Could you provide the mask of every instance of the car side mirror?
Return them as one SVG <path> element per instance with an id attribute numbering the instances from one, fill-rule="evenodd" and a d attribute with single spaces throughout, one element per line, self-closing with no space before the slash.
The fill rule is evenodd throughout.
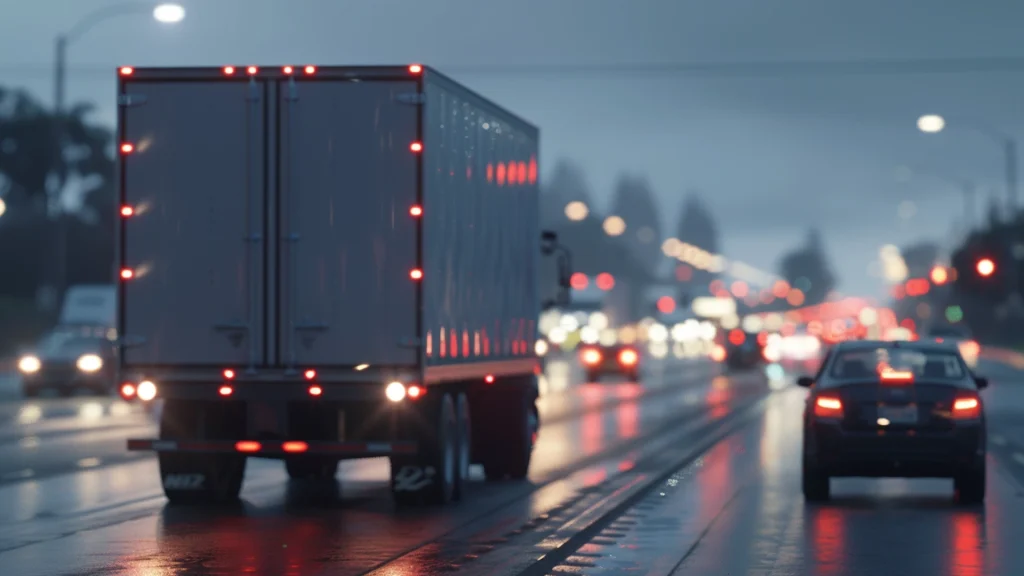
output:
<path id="1" fill-rule="evenodd" d="M 807 388 L 811 388 L 814 384 L 814 379 L 808 376 L 802 376 L 797 379 L 797 385 L 801 387 Z"/>
<path id="2" fill-rule="evenodd" d="M 976 385 L 978 389 L 984 389 L 988 387 L 989 383 L 988 378 L 981 376 L 975 376 L 974 378 Z"/>

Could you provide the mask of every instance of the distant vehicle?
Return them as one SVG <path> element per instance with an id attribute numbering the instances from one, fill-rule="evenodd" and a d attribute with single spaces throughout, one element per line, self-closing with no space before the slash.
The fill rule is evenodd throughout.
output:
<path id="1" fill-rule="evenodd" d="M 979 391 L 989 385 L 985 378 L 973 375 L 954 344 L 930 342 L 851 341 L 838 344 L 829 351 L 816 377 L 800 377 L 797 384 L 810 389 L 804 416 L 802 477 L 803 494 L 808 501 L 826 501 L 830 496 L 830 477 L 952 477 L 959 500 L 964 503 L 979 503 L 984 500 L 986 479 L 986 431 L 984 411 Z"/>
<path id="2" fill-rule="evenodd" d="M 163 491 L 171 502 L 236 500 L 248 457 L 281 459 L 291 478 L 332 480 L 342 458 L 389 457 L 392 495 L 398 503 L 448 503 L 469 490 L 469 465 L 480 463 L 488 479 L 526 478 L 539 425 L 537 323 L 542 308 L 568 304 L 571 259 L 553 233 L 539 230 L 538 128 L 428 67 L 412 66 L 248 66 L 217 68 L 121 68 L 118 93 L 120 223 L 117 259 L 120 275 L 118 381 L 125 398 L 163 401 L 159 437 L 128 440 L 128 450 L 157 451 Z M 541 302 L 536 279 L 541 254 L 558 259 L 558 295 Z"/>
<path id="3" fill-rule="evenodd" d="M 115 346 L 111 339 L 108 328 L 85 326 L 61 326 L 46 334 L 32 351 L 19 357 L 18 366 L 21 377 L 23 396 L 34 397 L 49 391 L 61 396 L 71 396 L 83 392 L 99 395 L 109 395 L 116 391 L 114 375 Z"/>
<path id="4" fill-rule="evenodd" d="M 966 326 L 950 325 L 937 325 L 928 328 L 925 333 L 925 337 L 940 342 L 948 342 L 956 344 L 960 350 L 962 356 L 970 368 L 976 368 L 980 352 L 980 346 L 978 342 L 972 338 L 970 330 Z"/>
<path id="5" fill-rule="evenodd" d="M 732 331 L 724 344 L 725 354 L 725 363 L 727 368 L 739 370 L 747 370 L 763 365 L 765 361 L 764 354 L 764 346 L 760 344 L 757 334 L 744 333 L 743 339 L 738 345 L 732 338 L 736 331 Z"/>
<path id="6" fill-rule="evenodd" d="M 624 376 L 628 381 L 640 381 L 640 355 L 638 349 L 632 345 L 618 344 L 608 346 L 587 344 L 580 347 L 579 352 L 580 361 L 585 373 L 587 382 L 598 382 L 603 376 L 612 375 Z"/>
<path id="7" fill-rule="evenodd" d="M 62 396 L 69 396 L 83 392 L 101 395 L 111 394 L 116 390 L 114 372 L 116 332 L 114 326 L 116 299 L 115 287 L 111 285 L 77 285 L 67 289 L 59 318 L 59 324 L 42 337 L 34 347 L 19 357 L 18 366 L 21 376 L 23 396 L 34 397 L 47 392 Z"/>

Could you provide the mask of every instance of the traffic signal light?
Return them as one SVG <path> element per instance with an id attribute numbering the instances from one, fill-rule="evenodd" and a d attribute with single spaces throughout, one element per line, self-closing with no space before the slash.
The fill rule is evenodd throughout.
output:
<path id="1" fill-rule="evenodd" d="M 982 258 L 977 261 L 976 266 L 976 270 L 979 275 L 983 277 L 988 277 L 992 275 L 995 271 L 995 263 L 989 258 Z"/>

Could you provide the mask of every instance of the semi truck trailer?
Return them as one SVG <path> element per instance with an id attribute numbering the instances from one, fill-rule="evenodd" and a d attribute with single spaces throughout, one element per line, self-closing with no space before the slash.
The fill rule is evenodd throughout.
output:
<path id="1" fill-rule="evenodd" d="M 426 66 L 339 67 L 242 65 L 219 68 L 120 68 L 118 74 L 119 224 L 117 254 L 117 378 L 123 397 L 162 404 L 158 437 L 128 440 L 128 450 L 156 451 L 164 493 L 172 503 L 237 499 L 248 457 L 282 459 L 291 478 L 333 479 L 342 458 L 389 457 L 392 492 L 397 501 L 445 503 L 460 498 L 467 488 L 470 464 L 482 464 L 487 479 L 525 478 L 538 432 L 536 326 L 541 308 L 567 302 L 570 258 L 553 233 L 538 230 L 538 130 L 533 125 Z M 542 301 L 537 272 L 542 254 L 555 255 L 560 274 L 551 299 Z"/>

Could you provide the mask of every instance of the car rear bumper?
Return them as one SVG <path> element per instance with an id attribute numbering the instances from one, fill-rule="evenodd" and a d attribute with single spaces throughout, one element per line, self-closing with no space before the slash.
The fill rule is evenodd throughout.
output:
<path id="1" fill-rule="evenodd" d="M 840 429 L 838 425 L 817 423 L 805 432 L 805 457 L 809 463 L 833 476 L 868 477 L 952 477 L 960 470 L 984 465 L 985 451 L 984 425 L 980 422 L 961 425 L 949 432 L 872 431 L 848 431 Z"/>

